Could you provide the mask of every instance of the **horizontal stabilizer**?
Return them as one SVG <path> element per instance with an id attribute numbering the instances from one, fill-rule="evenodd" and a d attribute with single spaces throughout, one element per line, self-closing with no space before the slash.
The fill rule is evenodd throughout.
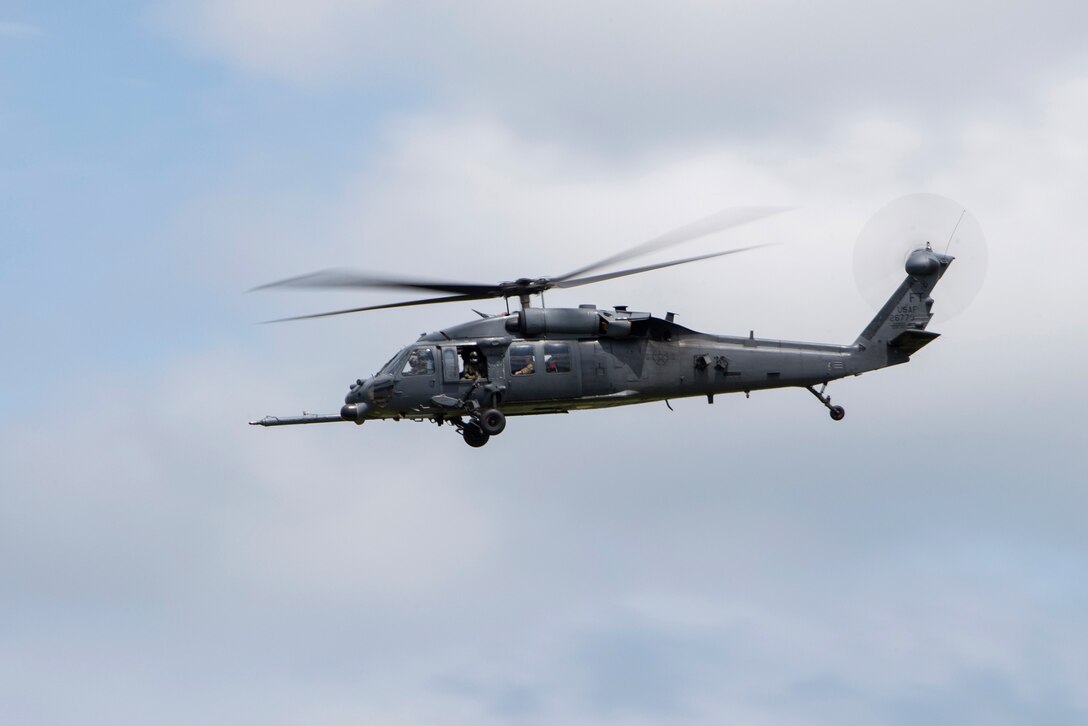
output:
<path id="1" fill-rule="evenodd" d="M 888 344 L 890 348 L 894 349 L 908 356 L 912 355 L 933 340 L 941 335 L 935 332 L 924 330 L 905 330 L 893 338 Z"/>

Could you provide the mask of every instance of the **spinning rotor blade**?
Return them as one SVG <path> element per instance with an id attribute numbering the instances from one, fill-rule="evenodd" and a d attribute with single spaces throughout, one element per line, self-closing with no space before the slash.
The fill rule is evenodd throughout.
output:
<path id="1" fill-rule="evenodd" d="M 307 315 L 297 316 L 265 321 L 265 323 L 275 323 L 327 317 L 366 311 L 452 302 L 472 301 L 494 297 L 493 295 L 455 295 L 449 296 L 393 303 L 347 309 Z"/>
<path id="2" fill-rule="evenodd" d="M 380 277 L 348 270 L 328 269 L 265 284 L 252 288 L 250 292 L 274 288 L 311 288 L 326 289 L 331 288 L 376 289 L 414 289 L 453 293 L 459 295 L 486 295 L 495 290 L 495 286 L 482 284 Z"/>
<path id="3" fill-rule="evenodd" d="M 659 236 L 633 247 L 572 271 L 556 279 L 558 281 L 568 280 L 582 274 L 689 241 L 714 233 L 738 226 L 793 209 L 793 207 L 736 207 L 727 209 Z"/>
<path id="4" fill-rule="evenodd" d="M 523 299 L 555 287 L 569 288 L 735 253 L 754 248 L 747 247 L 585 277 L 576 277 L 600 268 L 789 210 L 791 207 L 738 207 L 725 210 L 573 271 L 559 278 L 525 278 L 493 284 L 483 284 L 377 276 L 348 270 L 330 269 L 288 278 L 254 287 L 250 291 L 278 288 L 357 289 L 409 289 L 452 293 L 446 296 L 354 308 L 266 321 L 279 322 L 325 317 L 367 311 L 450 302 L 461 302 L 485 299 L 519 297 Z"/>
<path id="5" fill-rule="evenodd" d="M 659 269 L 698 261 L 737 253 L 770 245 L 754 245 L 736 249 L 701 255 L 684 259 L 661 263 L 653 264 L 621 271 L 574 279 L 564 279 L 554 283 L 554 287 L 561 288 L 570 288 Z"/>
<path id="6" fill-rule="evenodd" d="M 934 194 L 911 194 L 892 201 L 874 214 L 860 232 L 854 248 L 854 277 L 859 292 L 876 310 L 882 306 L 890 293 L 904 278 L 903 264 L 910 252 L 929 243 L 935 252 L 951 255 L 956 258 L 934 293 L 934 313 L 939 319 L 946 320 L 964 311 L 981 289 L 987 268 L 987 250 L 984 236 L 977 219 L 960 204 L 948 198 Z"/>

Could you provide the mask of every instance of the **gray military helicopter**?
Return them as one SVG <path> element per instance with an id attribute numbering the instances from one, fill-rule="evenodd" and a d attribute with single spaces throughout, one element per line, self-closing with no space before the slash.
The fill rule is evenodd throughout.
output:
<path id="1" fill-rule="evenodd" d="M 505 430 L 508 416 L 562 413 L 704 395 L 713 404 L 715 395 L 787 387 L 805 388 L 827 409 L 833 421 L 843 420 L 845 409 L 833 404 L 825 389 L 831 381 L 902 363 L 940 335 L 926 329 L 932 317 L 933 291 L 954 258 L 915 241 L 901 260 L 905 277 L 866 327 L 851 344 L 801 342 L 701 333 L 677 324 L 671 312 L 662 318 L 620 306 L 605 310 L 589 304 L 573 308 L 533 307 L 530 299 L 554 288 L 564 289 L 743 252 L 750 246 L 600 274 L 589 274 L 607 266 L 783 211 L 777 208 L 732 209 L 557 277 L 522 278 L 493 285 L 386 277 L 330 269 L 253 288 L 393 288 L 442 292 L 442 296 L 347 309 L 283 319 L 297 320 L 400 307 L 503 298 L 507 312 L 493 315 L 424 335 L 392 357 L 375 375 L 354 381 L 338 414 L 267 417 L 250 424 L 264 426 L 405 419 L 451 425 L 471 447 L 480 447 Z M 510 312 L 510 298 L 518 299 L 521 309 Z"/>

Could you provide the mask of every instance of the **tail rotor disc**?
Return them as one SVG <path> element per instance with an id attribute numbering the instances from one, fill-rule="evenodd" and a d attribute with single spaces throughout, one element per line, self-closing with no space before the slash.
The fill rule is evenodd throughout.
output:
<path id="1" fill-rule="evenodd" d="M 947 320 L 965 310 L 981 290 L 987 267 L 987 250 L 984 235 L 976 218 L 959 203 L 937 194 L 919 193 L 898 198 L 879 210 L 863 227 L 855 245 L 854 256 L 854 276 L 858 290 L 874 309 L 879 309 L 887 298 L 888 291 L 904 280 L 904 263 L 912 251 L 930 245 L 935 252 L 952 255 L 956 259 L 935 295 L 934 313 L 941 319 Z"/>

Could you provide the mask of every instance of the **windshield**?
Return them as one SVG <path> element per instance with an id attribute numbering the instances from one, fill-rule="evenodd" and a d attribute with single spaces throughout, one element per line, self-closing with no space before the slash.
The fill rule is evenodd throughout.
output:
<path id="1" fill-rule="evenodd" d="M 391 374 L 398 370 L 400 361 L 405 357 L 409 348 L 406 347 L 393 356 L 387 363 L 382 366 L 377 375 L 386 374 Z"/>

